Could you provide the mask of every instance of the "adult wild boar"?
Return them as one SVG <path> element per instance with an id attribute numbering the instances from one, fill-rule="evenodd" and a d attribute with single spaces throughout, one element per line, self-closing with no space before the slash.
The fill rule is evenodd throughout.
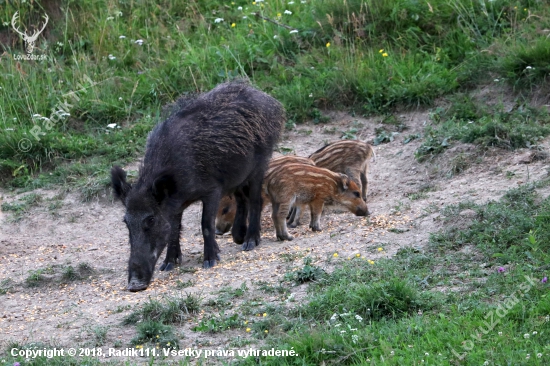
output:
<path id="1" fill-rule="evenodd" d="M 130 185 L 126 180 L 126 173 L 117 165 L 111 170 L 112 185 L 116 196 L 121 199 L 126 208 L 124 220 L 128 228 L 131 248 L 128 270 L 128 290 L 133 291 L 145 290 L 152 279 L 155 265 L 163 250 L 167 246 L 166 257 L 159 270 L 171 270 L 177 264 L 181 263 L 182 255 L 179 241 L 182 213 L 192 202 L 201 201 L 203 208 L 201 224 L 204 241 L 204 268 L 209 268 L 216 265 L 220 251 L 215 238 L 214 222 L 221 196 L 233 192 L 237 203 L 237 211 L 232 231 L 233 241 L 243 245 L 243 250 L 251 250 L 260 243 L 260 224 L 262 180 L 274 147 L 279 138 L 285 119 L 284 109 L 278 101 L 243 81 L 235 81 L 220 85 L 205 94 L 180 100 L 176 111 L 152 130 L 148 137 L 144 158 L 136 184 Z"/>

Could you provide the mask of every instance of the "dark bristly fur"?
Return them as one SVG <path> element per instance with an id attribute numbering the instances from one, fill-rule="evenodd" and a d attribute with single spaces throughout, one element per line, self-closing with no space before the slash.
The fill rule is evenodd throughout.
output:
<path id="1" fill-rule="evenodd" d="M 242 81 L 236 81 L 219 85 L 210 92 L 195 97 L 182 99 L 177 102 L 178 110 L 152 130 L 148 138 L 145 155 L 137 182 L 132 187 L 126 182 L 124 170 L 115 166 L 112 171 L 112 185 L 116 196 L 120 198 L 126 207 L 125 221 L 129 229 L 131 249 L 129 264 L 129 290 L 138 291 L 147 288 L 152 278 L 155 264 L 163 249 L 168 246 L 166 258 L 159 269 L 169 270 L 179 263 L 182 257 L 179 238 L 183 210 L 195 201 L 201 201 L 203 205 L 201 225 L 204 239 L 204 268 L 213 267 L 219 259 L 219 248 L 215 240 L 214 221 L 221 197 L 229 193 L 234 193 L 237 204 L 237 210 L 232 232 L 234 241 L 243 244 L 243 250 L 251 250 L 260 243 L 261 187 L 264 173 L 285 121 L 285 113 L 281 104 L 273 98 Z"/>

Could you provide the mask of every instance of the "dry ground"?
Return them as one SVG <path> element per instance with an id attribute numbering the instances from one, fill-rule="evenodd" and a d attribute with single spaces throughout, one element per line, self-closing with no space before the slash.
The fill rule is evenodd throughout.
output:
<path id="1" fill-rule="evenodd" d="M 7 294 L 0 295 L 0 348 L 5 349 L 10 342 L 42 342 L 60 346 L 94 346 L 93 328 L 99 326 L 109 326 L 103 347 L 126 346 L 135 333 L 135 327 L 121 325 L 122 318 L 130 312 L 129 307 L 155 297 L 183 292 L 175 288 L 176 280 L 193 281 L 194 285 L 183 290 L 208 298 L 225 286 L 237 287 L 246 282 L 250 290 L 246 296 L 275 304 L 285 303 L 281 295 L 266 295 L 252 283 L 260 280 L 278 284 L 287 272 L 302 265 L 302 256 L 311 254 L 318 266 L 328 269 L 335 263 L 360 254 L 363 260 L 391 257 L 402 247 L 422 247 L 428 242 L 429 233 L 441 229 L 440 208 L 470 199 L 478 203 L 499 198 L 508 189 L 540 179 L 548 174 L 544 161 L 530 162 L 530 153 L 527 149 L 511 152 L 500 150 L 481 151 L 470 145 L 456 145 L 440 157 L 429 162 L 417 163 L 413 153 L 422 142 L 418 139 L 404 145 L 403 140 L 410 134 L 422 133 L 428 112 L 407 112 L 396 116 L 409 128 L 396 136 L 392 142 L 375 147 L 376 161 L 370 164 L 368 204 L 372 215 L 368 218 L 362 218 L 336 208 L 327 208 L 323 218 L 324 230 L 320 233 L 312 233 L 305 225 L 289 231 L 296 237 L 292 242 L 276 242 L 269 210 L 263 211 L 263 243 L 252 252 L 244 252 L 226 236 L 218 238 L 223 262 L 211 270 L 201 270 L 202 240 L 200 229 L 200 204 L 193 204 L 183 215 L 182 247 L 185 259 L 182 267 L 197 271 L 156 272 L 154 282 L 145 292 L 131 293 L 125 290 L 127 278 L 126 267 L 129 253 L 127 229 L 122 221 L 124 208 L 107 194 L 90 203 L 81 203 L 77 194 L 56 197 L 59 192 L 39 191 L 45 199 L 15 223 L 9 213 L 0 213 L 0 283 L 10 278 L 12 285 Z M 372 140 L 381 118 L 358 118 L 342 113 L 333 113 L 329 124 L 303 125 L 285 135 L 280 145 L 281 151 L 307 156 L 325 143 L 339 139 L 343 132 L 355 125 L 359 139 Z M 200 346 L 212 348 L 226 347 L 237 337 L 258 342 L 252 335 L 240 329 L 212 335 L 191 330 L 202 314 L 178 327 L 181 348 Z M 64 282 L 59 280 L 59 271 L 68 265 L 75 267 L 83 261 L 95 269 L 86 279 Z M 45 274 L 47 281 L 36 288 L 24 285 L 30 271 L 47 268 L 58 274 Z M 297 300 L 305 296 L 305 286 L 290 287 Z M 16 195 L 3 191 L 4 202 L 10 202 L 27 193 Z M 466 170 L 455 175 L 456 163 L 466 161 Z M 48 198 L 62 202 L 61 207 L 50 210 Z"/>

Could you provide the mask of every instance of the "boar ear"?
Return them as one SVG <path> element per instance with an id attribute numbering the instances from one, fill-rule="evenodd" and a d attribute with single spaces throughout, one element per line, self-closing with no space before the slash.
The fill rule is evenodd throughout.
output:
<path id="1" fill-rule="evenodd" d="M 152 188 L 152 193 L 157 202 L 160 204 L 167 198 L 171 196 L 176 193 L 177 189 L 176 183 L 173 175 L 169 174 L 164 174 L 155 179 Z"/>
<path id="2" fill-rule="evenodd" d="M 348 188 L 349 181 L 349 177 L 347 175 L 343 174 L 340 173 L 341 183 L 340 189 L 343 191 L 347 190 Z"/>
<path id="3" fill-rule="evenodd" d="M 111 182 L 115 197 L 119 198 L 125 205 L 125 200 L 128 193 L 131 189 L 131 185 L 126 181 L 126 172 L 122 168 L 118 166 L 114 166 L 111 170 Z"/>

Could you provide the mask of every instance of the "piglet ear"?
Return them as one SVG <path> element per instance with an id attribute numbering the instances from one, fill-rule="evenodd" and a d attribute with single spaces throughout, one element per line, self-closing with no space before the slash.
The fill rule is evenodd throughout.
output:
<path id="1" fill-rule="evenodd" d="M 169 174 L 164 174 L 155 179 L 152 188 L 152 193 L 157 202 L 160 204 L 166 199 L 173 195 L 177 192 L 177 185 L 173 175 Z"/>
<path id="2" fill-rule="evenodd" d="M 114 193 L 116 198 L 119 198 L 125 205 L 125 200 L 128 193 L 131 189 L 131 185 L 126 181 L 126 172 L 122 168 L 118 166 L 114 166 L 111 170 L 111 182 Z"/>
<path id="3" fill-rule="evenodd" d="M 349 178 L 347 175 L 343 174 L 340 173 L 341 182 L 341 186 L 339 188 L 342 190 L 340 191 L 344 191 L 348 189 L 349 182 Z"/>

